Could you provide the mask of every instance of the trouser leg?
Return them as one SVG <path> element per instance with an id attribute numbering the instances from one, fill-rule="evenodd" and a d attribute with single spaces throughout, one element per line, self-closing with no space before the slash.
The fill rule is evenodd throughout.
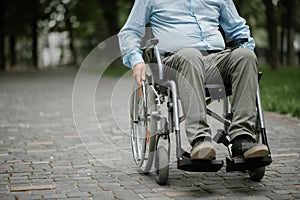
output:
<path id="1" fill-rule="evenodd" d="M 171 56 L 164 59 L 163 61 L 166 66 L 166 74 L 176 74 L 177 83 L 180 97 L 184 113 L 186 117 L 185 123 L 187 136 L 190 143 L 199 137 L 206 136 L 210 136 L 210 132 L 206 117 L 206 110 L 205 95 L 204 80 L 208 83 L 218 83 L 231 84 L 233 93 L 232 100 L 232 111 L 233 115 L 232 122 L 228 130 L 231 140 L 240 135 L 248 135 L 254 138 L 254 129 L 256 117 L 256 106 L 257 76 L 257 61 L 255 53 L 245 48 L 239 48 L 233 51 L 227 50 L 220 53 L 214 54 L 204 57 L 198 49 L 186 48 Z"/>
<path id="2" fill-rule="evenodd" d="M 205 90 L 204 86 L 205 76 L 205 66 L 202 55 L 199 50 L 191 48 L 183 49 L 169 57 L 163 59 L 164 65 L 165 63 L 166 74 L 175 74 L 180 99 L 185 118 L 186 135 L 191 145 L 197 138 L 202 137 L 211 136 L 209 126 L 207 122 L 206 115 Z"/>
<path id="3" fill-rule="evenodd" d="M 232 122 L 228 131 L 231 140 L 240 135 L 248 135 L 255 138 L 254 131 L 255 124 L 256 118 L 256 93 L 258 84 L 257 69 L 257 59 L 253 51 L 246 48 L 237 48 L 239 49 L 218 54 L 212 56 L 212 58 L 216 64 L 217 68 L 222 76 L 224 83 L 231 84 L 232 86 L 232 93 L 233 91 L 231 106 L 232 104 L 232 115 L 233 113 Z"/>

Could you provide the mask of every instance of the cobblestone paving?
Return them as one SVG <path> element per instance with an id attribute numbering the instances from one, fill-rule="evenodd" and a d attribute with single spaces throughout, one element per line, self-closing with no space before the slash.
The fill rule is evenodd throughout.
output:
<path id="1" fill-rule="evenodd" d="M 107 78 L 101 78 L 92 96 L 93 102 L 89 100 L 84 92 L 73 96 L 76 100 L 72 107 L 72 94 L 74 82 L 77 70 L 70 68 L 63 68 L 51 70 L 25 73 L 21 72 L 0 74 L 0 199 L 125 199 L 131 200 L 142 199 L 155 200 L 188 199 L 255 199 L 259 200 L 272 199 L 300 199 L 300 164 L 299 160 L 300 146 L 300 120 L 287 117 L 272 113 L 265 113 L 268 135 L 273 157 L 273 163 L 267 167 L 265 176 L 261 182 L 254 182 L 250 180 L 247 173 L 239 172 L 229 173 L 225 172 L 225 166 L 217 173 L 194 173 L 181 171 L 176 168 L 174 157 L 170 166 L 170 177 L 166 186 L 157 185 L 152 174 L 147 176 L 139 174 L 132 161 L 129 132 L 129 114 L 128 101 L 132 83 L 130 76 L 119 79 Z M 98 74 L 88 73 L 78 87 L 88 88 Z M 218 157 L 224 159 L 225 147 L 217 146 L 219 150 Z"/>

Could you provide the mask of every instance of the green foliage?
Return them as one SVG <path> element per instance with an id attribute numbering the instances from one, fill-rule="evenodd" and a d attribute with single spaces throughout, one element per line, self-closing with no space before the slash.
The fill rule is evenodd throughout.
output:
<path id="1" fill-rule="evenodd" d="M 120 77 L 122 76 L 129 71 L 130 71 L 130 69 L 124 66 L 116 66 L 112 67 L 108 67 L 104 72 L 103 75 L 107 76 L 116 77 Z"/>
<path id="2" fill-rule="evenodd" d="M 39 19 L 44 19 L 46 16 L 44 11 L 44 7 L 45 5 L 36 0 L 18 0 L 18 2 L 7 0 L 1 0 L 3 5 L 3 11 L 1 14 L 5 23 L 4 22 L 5 27 L 0 27 L 4 29 L 6 35 L 13 35 L 19 37 L 29 37 L 32 32 L 32 20 L 35 16 Z M 37 9 L 36 13 L 33 12 L 33 4 L 37 4 Z"/>
<path id="3" fill-rule="evenodd" d="M 249 1 L 241 0 L 234 0 L 234 2 L 240 15 L 247 20 L 247 24 L 250 26 L 251 30 L 255 30 L 257 28 L 264 27 L 265 25 L 265 7 L 262 0 L 253 0 Z"/>
<path id="4" fill-rule="evenodd" d="M 300 71 L 300 67 L 285 67 L 279 70 L 274 71 L 267 67 L 263 67 L 259 69 L 264 73 L 260 82 L 260 86 L 262 102 L 264 110 L 273 111 L 295 117 L 300 117 L 300 81 L 299 77 Z"/>
<path id="5" fill-rule="evenodd" d="M 103 40 L 107 38 L 108 32 L 106 28 L 106 23 L 104 19 L 103 12 L 98 1 L 99 0 L 89 0 L 89 2 L 83 1 L 79 1 L 77 5 L 73 10 L 74 14 L 77 18 L 80 25 L 74 32 L 75 33 L 75 37 L 79 43 L 80 49 L 78 49 L 81 55 L 86 55 L 90 51 Z"/>
<path id="6" fill-rule="evenodd" d="M 130 11 L 133 5 L 134 0 L 120 0 L 118 1 L 119 9 L 119 24 L 121 28 L 125 23 L 129 14 Z"/>
<path id="7" fill-rule="evenodd" d="M 122 65 L 110 65 L 110 66 L 104 69 L 105 68 L 97 67 L 92 67 L 90 66 L 83 69 L 85 72 L 99 75 L 104 76 L 116 78 L 119 78 L 125 75 L 126 73 L 126 77 L 128 75 L 127 73 L 132 70 Z M 131 74 L 133 73 L 128 73 Z"/>

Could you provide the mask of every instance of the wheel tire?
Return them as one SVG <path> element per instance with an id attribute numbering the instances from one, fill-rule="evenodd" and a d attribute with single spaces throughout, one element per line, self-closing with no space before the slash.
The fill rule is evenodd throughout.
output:
<path id="1" fill-rule="evenodd" d="M 264 176 L 265 172 L 265 167 L 261 167 L 253 170 L 247 170 L 247 171 L 249 175 L 251 180 L 259 182 Z M 259 120 L 258 113 L 257 115 L 255 128 L 256 138 L 256 142 L 258 143 L 262 143 L 261 130 L 261 128 Z"/>
<path id="2" fill-rule="evenodd" d="M 265 167 L 261 167 L 253 170 L 248 170 L 248 174 L 249 174 L 251 180 L 259 182 L 264 176 L 265 172 Z"/>
<path id="3" fill-rule="evenodd" d="M 156 130 L 157 128 L 155 119 L 151 117 L 151 118 L 147 117 L 150 111 L 156 108 L 155 103 L 155 97 L 153 92 L 149 85 L 145 84 L 145 92 L 138 90 L 142 90 L 142 87 L 136 87 L 131 98 L 130 118 L 131 122 L 131 139 L 132 151 L 134 160 L 138 167 L 139 172 L 146 174 L 150 172 L 153 162 L 154 158 L 154 154 L 156 139 Z M 145 94 L 146 103 L 143 100 L 143 94 Z"/>
<path id="4" fill-rule="evenodd" d="M 155 169 L 155 178 L 156 182 L 160 185 L 165 185 L 167 182 L 169 175 L 169 156 L 167 151 L 165 147 L 161 146 L 157 149 L 156 155 L 155 164 L 156 171 Z"/>

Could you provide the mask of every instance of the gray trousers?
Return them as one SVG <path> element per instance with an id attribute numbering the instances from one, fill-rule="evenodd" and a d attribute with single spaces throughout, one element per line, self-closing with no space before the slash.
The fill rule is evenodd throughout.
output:
<path id="1" fill-rule="evenodd" d="M 226 85 L 231 84 L 233 93 L 232 98 L 231 105 L 233 117 L 232 122 L 228 130 L 231 140 L 240 135 L 245 134 L 255 138 L 254 131 L 256 116 L 256 94 L 258 82 L 258 78 L 257 59 L 254 52 L 246 48 L 238 48 L 234 50 L 228 49 L 220 52 L 207 55 L 203 55 L 199 50 L 192 48 L 185 48 L 170 56 L 163 58 L 163 62 L 165 65 L 165 74 L 174 74 L 178 85 L 178 89 L 183 111 L 186 118 L 185 123 L 187 138 L 191 144 L 197 138 L 207 136 L 211 137 L 210 129 L 206 117 L 206 111 L 205 92 L 204 83 L 222 83 Z"/>

